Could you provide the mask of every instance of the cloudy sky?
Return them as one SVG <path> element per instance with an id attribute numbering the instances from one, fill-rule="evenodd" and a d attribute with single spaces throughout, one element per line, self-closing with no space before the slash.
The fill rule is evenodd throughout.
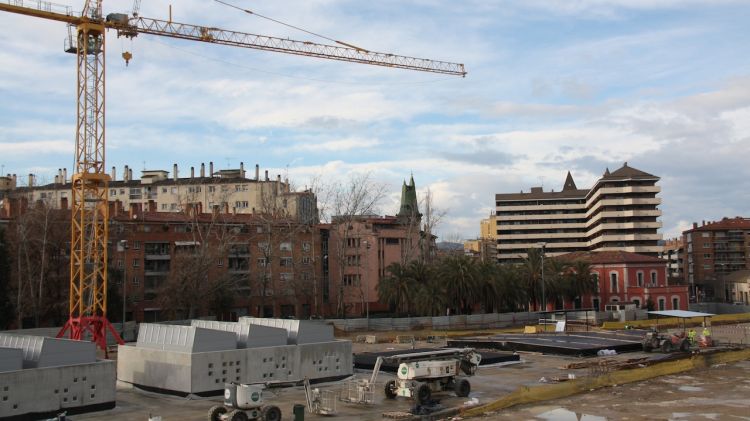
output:
<path id="1" fill-rule="evenodd" d="M 175 162 L 184 170 L 212 160 L 217 168 L 259 165 L 273 174 L 284 173 L 300 188 L 316 176 L 328 181 L 367 171 L 390 188 L 380 211 L 391 214 L 397 211 L 401 182 L 413 172 L 420 194 L 430 187 L 437 207 L 448 212 L 439 233 L 467 238 L 478 236 L 479 220 L 493 212 L 495 193 L 516 192 L 538 185 L 559 190 L 569 169 L 580 188 L 588 188 L 606 169 L 618 169 L 623 162 L 661 177 L 664 237 L 675 235 L 692 222 L 750 213 L 750 2 L 742 0 L 522 0 L 513 1 L 447 0 L 313 0 L 281 1 L 233 0 L 242 7 L 369 50 L 464 63 L 469 74 L 464 78 L 330 61 L 142 35 L 131 42 L 108 33 L 107 76 L 107 166 L 170 170 Z M 0 12 L 0 163 L 3 173 L 35 174 L 50 182 L 58 167 L 72 168 L 75 127 L 75 57 L 62 51 L 66 25 Z M 174 21 L 317 42 L 326 41 L 208 0 L 172 0 Z M 166 19 L 170 1 L 146 0 L 142 6 L 141 16 Z M 107 0 L 104 13 L 129 11 L 132 1 Z M 129 50 L 134 56 L 127 68 L 119 55 Z M 83 0 L 66 0 L 78 11 Z"/>

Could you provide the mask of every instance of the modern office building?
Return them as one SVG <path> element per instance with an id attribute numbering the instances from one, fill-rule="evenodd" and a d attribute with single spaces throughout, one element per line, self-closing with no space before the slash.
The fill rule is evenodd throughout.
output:
<path id="1" fill-rule="evenodd" d="M 688 283 L 695 288 L 695 294 L 699 299 L 712 298 L 721 301 L 726 301 L 730 299 L 730 288 L 726 278 L 730 273 L 750 269 L 750 218 L 737 217 L 733 218 L 725 218 L 719 221 L 703 221 L 700 226 L 694 222 L 692 228 L 682 233 L 685 246 L 685 258 Z"/>
<path id="2" fill-rule="evenodd" d="M 579 251 L 623 251 L 655 256 L 661 251 L 659 230 L 661 211 L 657 208 L 661 201 L 657 196 L 661 189 L 657 184 L 659 177 L 629 166 L 626 162 L 622 167 L 612 172 L 607 169 L 590 189 L 579 189 L 569 171 L 561 191 L 544 191 L 542 187 L 532 187 L 528 192 L 496 194 L 497 256 L 498 262 L 517 262 L 526 257 L 526 250 L 544 245 L 546 254 L 553 256 Z"/>

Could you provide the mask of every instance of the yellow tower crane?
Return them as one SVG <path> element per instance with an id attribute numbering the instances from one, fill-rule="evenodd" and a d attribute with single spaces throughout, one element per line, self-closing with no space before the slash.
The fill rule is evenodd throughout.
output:
<path id="1" fill-rule="evenodd" d="M 81 13 L 74 13 L 70 7 L 38 0 L 0 0 L 0 11 L 14 13 L 68 23 L 72 33 L 65 44 L 65 51 L 77 55 L 77 118 L 75 152 L 75 172 L 72 178 L 72 212 L 69 319 L 57 337 L 69 334 L 70 338 L 80 340 L 90 339 L 106 352 L 106 334 L 109 330 L 118 342 L 122 340 L 107 319 L 107 284 L 108 206 L 107 194 L 109 178 L 105 170 L 105 30 L 116 29 L 117 35 L 132 38 L 140 34 L 147 34 L 335 60 L 452 75 L 465 76 L 464 64 L 454 63 L 368 51 L 337 40 L 338 45 L 328 45 L 239 32 L 174 22 L 141 17 L 137 12 L 140 0 L 136 0 L 132 15 L 113 13 L 103 17 L 102 0 L 86 0 Z M 130 53 L 123 53 L 123 59 L 130 60 Z"/>

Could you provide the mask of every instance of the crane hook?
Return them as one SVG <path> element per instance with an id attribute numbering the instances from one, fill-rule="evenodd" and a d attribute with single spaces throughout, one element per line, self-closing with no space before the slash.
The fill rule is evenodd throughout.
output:
<path id="1" fill-rule="evenodd" d="M 129 62 L 132 57 L 132 54 L 128 51 L 126 51 L 122 53 L 122 56 L 126 63 L 126 67 L 128 66 Z"/>

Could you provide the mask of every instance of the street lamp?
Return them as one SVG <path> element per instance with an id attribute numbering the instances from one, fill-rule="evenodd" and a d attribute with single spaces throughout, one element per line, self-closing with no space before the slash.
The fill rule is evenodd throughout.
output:
<path id="1" fill-rule="evenodd" d="M 126 286 L 127 280 L 126 274 L 127 262 L 127 258 L 126 251 L 129 247 L 128 248 L 127 240 L 120 240 L 118 244 L 118 251 L 122 253 L 122 285 L 123 295 L 121 331 L 120 334 L 121 338 L 124 338 L 126 315 L 126 310 L 127 290 Z"/>
<path id="2" fill-rule="evenodd" d="M 541 242 L 537 244 L 541 249 L 541 276 L 542 298 L 542 311 L 546 311 L 546 299 L 545 293 L 544 270 L 544 262 L 546 242 Z"/>

